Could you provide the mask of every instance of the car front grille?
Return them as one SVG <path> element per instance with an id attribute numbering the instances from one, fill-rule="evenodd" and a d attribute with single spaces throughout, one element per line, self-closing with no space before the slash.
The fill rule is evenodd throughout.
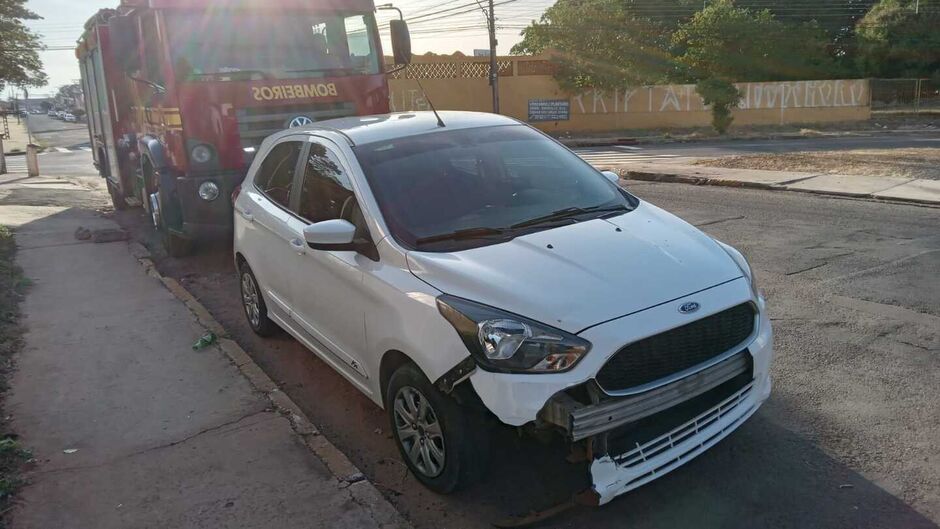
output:
<path id="1" fill-rule="evenodd" d="M 292 119 L 302 116 L 309 118 L 314 122 L 340 117 L 355 115 L 355 105 L 351 102 L 339 102 L 337 103 L 307 104 L 266 107 L 247 107 L 236 110 L 236 115 L 242 147 L 257 147 L 265 137 L 288 127 Z"/>
<path id="2" fill-rule="evenodd" d="M 744 303 L 715 314 L 625 346 L 612 356 L 596 375 L 597 383 L 607 392 L 624 391 L 662 379 L 704 363 L 740 345 L 752 334 L 755 324 L 755 312 L 751 303 Z"/>

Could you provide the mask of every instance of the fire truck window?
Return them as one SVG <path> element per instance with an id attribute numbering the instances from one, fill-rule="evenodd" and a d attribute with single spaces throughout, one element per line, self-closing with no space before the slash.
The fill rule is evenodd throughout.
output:
<path id="1" fill-rule="evenodd" d="M 156 16 L 152 14 L 145 17 L 142 21 L 145 55 L 144 59 L 147 79 L 158 84 L 163 84 L 163 77 L 161 67 L 161 42 L 157 33 Z"/>
<path id="2" fill-rule="evenodd" d="M 372 40 L 370 36 L 370 30 L 367 19 L 362 16 L 350 16 L 345 18 L 345 29 L 349 60 L 352 67 L 367 69 L 371 67 L 370 63 L 376 55 L 373 51 L 372 46 Z"/>
<path id="3" fill-rule="evenodd" d="M 179 72 L 178 77 L 185 82 L 197 82 L 274 79 L 296 79 L 353 75 L 376 74 L 381 72 L 375 21 L 372 13 L 351 15 L 265 11 L 262 16 L 256 11 L 220 10 L 208 12 L 199 16 L 169 11 L 163 15 L 168 36 L 170 62 Z"/>
<path id="4" fill-rule="evenodd" d="M 292 141 L 280 143 L 274 147 L 260 165 L 253 184 L 273 201 L 283 206 L 288 207 L 291 189 L 297 163 L 302 146 L 301 142 Z"/>
<path id="5" fill-rule="evenodd" d="M 299 203 L 298 215 L 311 222 L 317 222 L 334 219 L 343 218 L 352 222 L 355 202 L 355 197 L 349 180 L 336 156 L 320 143 L 311 143 L 305 170 Z"/>

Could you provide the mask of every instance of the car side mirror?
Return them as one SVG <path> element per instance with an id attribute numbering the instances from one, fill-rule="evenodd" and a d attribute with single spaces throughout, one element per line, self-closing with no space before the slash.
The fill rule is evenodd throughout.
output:
<path id="1" fill-rule="evenodd" d="M 404 20 L 389 20 L 390 37 L 395 65 L 401 65 L 410 64 L 412 57 L 410 34 L 407 24 Z"/>
<path id="2" fill-rule="evenodd" d="M 305 240 L 311 248 L 321 250 L 351 250 L 354 248 L 339 248 L 339 246 L 348 246 L 352 245 L 356 229 L 354 225 L 348 221 L 343 219 L 333 219 L 314 223 L 306 226 L 303 231 Z"/>
<path id="3" fill-rule="evenodd" d="M 616 185 L 619 184 L 620 176 L 616 173 L 612 171 L 606 170 L 601 172 L 607 179 Z"/>

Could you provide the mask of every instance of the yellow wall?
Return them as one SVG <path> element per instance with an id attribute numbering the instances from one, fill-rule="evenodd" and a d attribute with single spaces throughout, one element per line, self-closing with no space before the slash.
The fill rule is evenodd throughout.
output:
<path id="1" fill-rule="evenodd" d="M 692 85 L 665 85 L 624 89 L 614 93 L 591 90 L 578 94 L 565 94 L 550 75 L 519 75 L 518 58 L 499 58 L 504 65 L 500 67 L 500 112 L 524 121 L 528 120 L 528 104 L 530 99 L 566 99 L 570 106 L 570 119 L 566 121 L 538 122 L 532 124 L 546 131 L 602 131 L 606 130 L 708 126 L 712 117 Z M 868 80 L 826 80 L 764 83 L 741 83 L 737 85 L 744 96 L 734 113 L 736 125 L 791 124 L 866 120 L 870 117 L 870 96 Z M 424 73 L 415 72 L 437 109 L 492 111 L 491 90 L 485 77 L 457 77 L 453 69 L 442 68 L 430 75 L 452 75 L 445 78 L 424 78 Z M 390 103 L 393 111 L 428 110 L 429 106 L 415 80 L 404 78 L 391 78 L 390 83 Z M 454 61 L 459 65 L 482 61 L 465 59 Z M 449 58 L 437 64 L 453 67 Z"/>

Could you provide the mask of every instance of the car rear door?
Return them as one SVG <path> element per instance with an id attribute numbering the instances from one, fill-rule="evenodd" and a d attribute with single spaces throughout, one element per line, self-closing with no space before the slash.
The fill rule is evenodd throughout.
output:
<path id="1" fill-rule="evenodd" d="M 261 162 L 250 186 L 242 191 L 236 211 L 240 241 L 240 249 L 254 272 L 270 310 L 280 317 L 286 319 L 290 317 L 292 301 L 290 278 L 292 266 L 296 264 L 297 241 L 288 225 L 294 215 L 288 210 L 302 153 L 305 147 L 304 137 L 290 136 L 281 140 L 272 147 Z"/>

